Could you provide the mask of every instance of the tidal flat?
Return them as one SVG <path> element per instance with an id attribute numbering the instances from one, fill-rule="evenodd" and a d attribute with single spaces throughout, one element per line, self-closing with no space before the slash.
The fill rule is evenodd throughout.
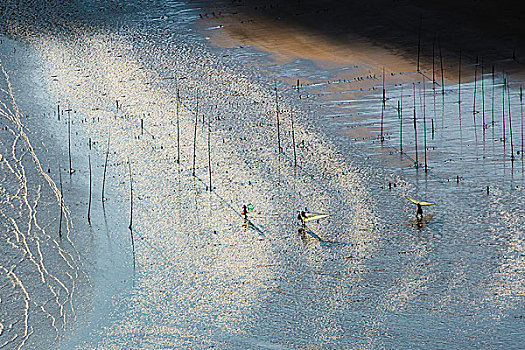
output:
<path id="1" fill-rule="evenodd" d="M 1 125 L 0 132 L 0 348 L 13 349 L 248 349 L 519 348 L 524 342 L 525 295 L 523 114 L 520 51 L 487 54 L 477 45 L 464 48 L 461 59 L 450 42 L 441 44 L 431 34 L 403 36 L 398 41 L 372 40 L 371 32 L 356 30 L 344 38 L 308 25 L 313 18 L 326 19 L 308 0 L 304 6 L 263 2 L 255 10 L 252 2 L 162 1 L 59 1 L 51 5 L 46 1 L 35 0 L 26 2 L 6 1 L 0 6 Z M 329 213 L 329 218 L 300 225 L 298 212 Z M 424 220 L 417 220 L 415 207 L 405 196 L 436 203 L 425 208 Z M 243 204 L 254 208 L 243 215 Z"/>

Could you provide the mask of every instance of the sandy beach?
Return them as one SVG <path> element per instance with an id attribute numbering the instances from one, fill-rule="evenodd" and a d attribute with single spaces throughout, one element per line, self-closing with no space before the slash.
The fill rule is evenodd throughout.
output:
<path id="1" fill-rule="evenodd" d="M 513 21 L 502 31 L 479 27 L 478 20 L 491 10 L 484 1 L 476 15 L 459 13 L 443 26 L 449 7 L 419 7 L 407 1 L 338 5 L 331 1 L 257 2 L 154 1 L 102 2 L 58 1 L 52 9 L 46 2 L 37 0 L 20 4 L 12 1 L 0 6 L 2 87 L 0 168 L 1 174 L 0 346 L 9 349 L 248 349 L 519 348 L 523 342 L 525 267 L 523 237 L 524 213 L 523 107 L 521 101 L 520 36 Z M 441 26 L 443 74 L 428 30 L 421 35 L 420 72 L 416 67 L 419 14 L 424 10 L 424 28 Z M 436 202 L 419 222 L 415 217 L 415 207 L 404 196 Z M 329 218 L 302 226 L 296 217 L 300 211 L 330 214 Z M 486 40 L 474 42 L 468 35 L 452 41 L 458 18 L 463 18 L 465 33 L 478 33 Z M 463 53 L 463 76 L 459 75 L 456 52 L 460 46 Z M 488 38 L 502 35 L 508 38 L 495 47 Z M 255 208 L 243 216 L 243 204 Z"/>

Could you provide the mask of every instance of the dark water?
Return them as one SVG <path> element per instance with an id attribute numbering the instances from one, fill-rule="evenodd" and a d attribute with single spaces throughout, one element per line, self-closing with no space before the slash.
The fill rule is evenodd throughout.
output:
<path id="1" fill-rule="evenodd" d="M 352 69 L 323 69 L 309 60 L 298 60 L 284 65 L 272 63 L 272 57 L 249 48 L 221 49 L 211 46 L 194 25 L 202 11 L 183 2 L 156 2 L 148 7 L 138 5 L 124 14 L 103 3 L 103 15 L 86 18 L 81 31 L 72 30 L 79 24 L 64 22 L 71 32 L 53 36 L 35 36 L 30 42 L 42 61 L 42 75 L 52 77 L 47 86 L 55 101 L 66 101 L 73 111 L 72 130 L 77 141 L 73 154 L 85 189 L 87 141 L 91 137 L 97 199 L 108 137 L 111 132 L 108 201 L 112 207 L 105 220 L 112 229 L 93 232 L 98 267 L 89 273 L 100 280 L 94 289 L 110 298 L 63 346 L 67 348 L 337 348 L 520 348 L 524 337 L 523 161 L 520 154 L 511 162 L 509 137 L 502 143 L 501 76 L 495 78 L 495 124 L 491 124 L 492 76 L 485 76 L 485 135 L 481 126 L 482 115 L 472 113 L 473 83 L 463 84 L 460 129 L 457 86 L 447 85 L 443 96 L 427 82 L 424 96 L 420 74 L 404 72 L 415 81 L 419 169 L 414 168 L 413 84 L 403 83 L 403 155 L 399 154 L 399 121 L 396 109 L 402 86 L 386 84 L 383 143 L 379 139 L 381 108 L 381 79 L 371 91 L 352 92 Z M 522 147 L 518 83 L 510 85 L 514 153 Z M 331 213 L 330 219 L 309 225 L 312 234 L 300 234 L 296 212 L 306 207 L 311 211 Z M 437 203 L 427 209 L 426 225 L 414 225 L 414 207 L 402 196 L 407 195 Z M 68 130 L 53 117 L 54 104 L 47 109 L 46 130 L 62 142 Z M 134 266 L 132 286 L 111 298 L 116 281 L 124 282 L 128 269 L 114 271 L 117 265 Z M 133 246 L 127 228 L 129 216 L 130 167 L 133 180 Z M 240 211 L 247 202 L 256 208 L 249 215 L 254 227 L 244 227 Z M 427 125 L 428 173 L 424 169 L 424 114 Z M 287 82 L 296 77 L 309 82 L 299 93 Z M 96 205 L 95 225 L 105 226 L 101 204 Z M 276 103 L 279 107 L 279 129 L 283 153 L 278 152 Z M 180 165 L 177 161 L 177 119 L 180 126 Z M 291 123 L 293 117 L 297 164 L 295 168 Z M 479 112 L 482 101 L 478 80 L 476 108 Z M 208 192 L 210 163 L 213 191 Z M 192 173 L 195 135 L 195 178 Z M 333 88 L 342 75 L 348 79 Z M 436 128 L 432 139 L 431 120 Z M 177 87 L 181 98 L 177 105 Z"/>

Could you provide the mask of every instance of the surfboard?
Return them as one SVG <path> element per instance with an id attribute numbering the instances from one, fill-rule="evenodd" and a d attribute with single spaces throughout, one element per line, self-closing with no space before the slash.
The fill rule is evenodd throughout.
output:
<path id="1" fill-rule="evenodd" d="M 428 206 L 435 205 L 435 203 L 426 202 L 422 201 L 419 201 L 411 198 L 407 196 L 405 196 L 406 199 L 417 205 L 418 204 L 420 204 L 422 206 Z"/>
<path id="2" fill-rule="evenodd" d="M 301 216 L 301 220 L 304 222 L 314 221 L 319 220 L 325 218 L 329 216 L 329 214 L 311 213 L 304 213 L 304 216 Z"/>

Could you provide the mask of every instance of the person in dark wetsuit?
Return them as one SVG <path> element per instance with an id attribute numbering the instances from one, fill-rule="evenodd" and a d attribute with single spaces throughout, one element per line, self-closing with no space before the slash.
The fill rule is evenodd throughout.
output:
<path id="1" fill-rule="evenodd" d="M 305 222 L 304 219 L 306 218 L 305 211 L 301 211 L 298 215 L 298 219 L 302 224 L 303 228 L 305 226 Z"/>
<path id="2" fill-rule="evenodd" d="M 246 205 L 243 205 L 242 215 L 244 218 L 245 223 L 247 223 L 248 219 L 247 214 L 248 214 L 247 207 Z"/>
<path id="3" fill-rule="evenodd" d="M 421 204 L 418 203 L 417 206 L 417 210 L 416 217 L 418 221 L 421 221 L 423 218 L 423 210 Z"/>

